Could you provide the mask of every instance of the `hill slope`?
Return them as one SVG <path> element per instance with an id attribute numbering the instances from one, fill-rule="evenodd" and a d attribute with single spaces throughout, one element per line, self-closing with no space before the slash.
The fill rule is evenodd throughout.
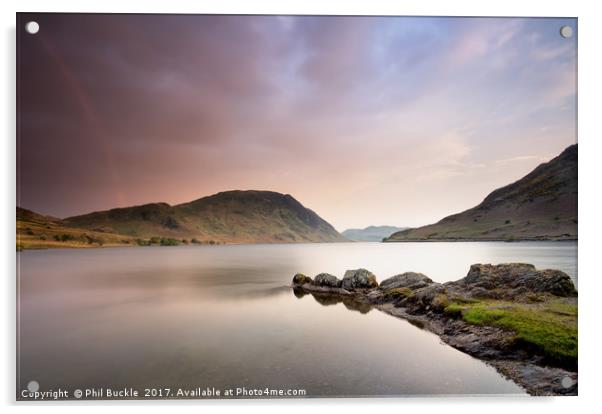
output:
<path id="1" fill-rule="evenodd" d="M 71 227 L 58 218 L 42 215 L 23 208 L 17 207 L 16 214 L 17 249 L 24 249 L 66 247 L 88 247 L 109 246 L 132 245 L 136 244 L 136 240 L 130 237 L 108 232 L 101 232 L 78 228 Z"/>
<path id="2" fill-rule="evenodd" d="M 551 240 L 577 239 L 577 169 L 578 149 L 576 144 L 565 149 L 560 155 L 548 162 L 540 165 L 522 179 L 492 192 L 477 206 L 461 213 L 449 216 L 434 224 L 418 228 L 398 232 L 390 236 L 386 241 L 461 240 Z"/>
<path id="3" fill-rule="evenodd" d="M 407 229 L 407 227 L 383 226 L 369 226 L 363 229 L 348 229 L 342 232 L 341 234 L 349 239 L 354 241 L 358 241 L 379 242 L 396 232 L 402 231 Z"/>
<path id="4" fill-rule="evenodd" d="M 165 203 L 156 203 L 98 212 L 68 218 L 62 221 L 65 225 L 103 232 L 116 233 L 138 238 L 165 237 L 178 239 L 185 238 L 194 238 L 204 242 L 209 241 L 221 243 L 261 243 L 284 242 L 330 242 L 347 240 L 328 223 L 311 210 L 306 208 L 290 195 L 267 191 L 227 191 L 179 205 L 171 206 Z"/>

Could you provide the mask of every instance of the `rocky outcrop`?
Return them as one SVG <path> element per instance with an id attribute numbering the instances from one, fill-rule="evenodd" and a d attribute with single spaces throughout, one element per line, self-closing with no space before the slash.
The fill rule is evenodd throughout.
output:
<path id="1" fill-rule="evenodd" d="M 467 276 L 454 282 L 440 283 L 434 282 L 424 274 L 412 272 L 403 273 L 384 280 L 379 285 L 374 274 L 365 269 L 348 270 L 342 281 L 332 274 L 324 273 L 319 274 L 313 279 L 302 274 L 296 274 L 293 278 L 293 286 L 311 291 L 349 295 L 362 294 L 365 299 L 373 303 L 381 303 L 390 302 L 399 307 L 404 307 L 409 314 L 417 314 L 433 311 L 442 312 L 453 301 L 465 303 L 479 299 L 495 299 L 518 302 L 529 302 L 542 301 L 549 297 L 576 297 L 577 293 L 572 281 L 567 274 L 558 270 L 538 270 L 532 264 L 513 263 L 496 265 L 486 264 L 475 264 L 471 266 Z"/>
<path id="2" fill-rule="evenodd" d="M 358 269 L 354 270 L 350 270 L 346 271 L 342 281 L 342 288 L 346 290 L 369 289 L 378 287 L 378 283 L 374 274 L 369 271 L 365 269 Z"/>
<path id="3" fill-rule="evenodd" d="M 532 264 L 514 263 L 497 265 L 485 264 L 476 264 L 472 265 L 466 277 L 457 281 L 446 284 L 449 289 L 462 291 L 462 293 L 475 298 L 489 298 L 511 300 L 520 300 L 526 295 L 535 293 L 548 294 L 563 297 L 578 296 L 573 283 L 566 273 L 556 270 L 537 270 Z"/>
<path id="4" fill-rule="evenodd" d="M 538 270 L 533 265 L 520 263 L 498 265 L 484 264 L 473 264 L 465 278 L 443 284 L 435 282 L 424 274 L 412 272 L 399 274 L 384 280 L 379 285 L 374 274 L 365 269 L 348 270 L 342 280 L 331 274 L 321 273 L 313 279 L 301 274 L 294 275 L 293 282 L 295 296 L 300 297 L 309 292 L 321 305 L 333 305 L 341 302 L 348 308 L 366 313 L 373 307 L 394 316 L 400 317 L 419 327 L 435 333 L 446 343 L 466 353 L 485 361 L 534 395 L 577 395 L 576 354 L 563 354 L 559 357 L 532 342 L 525 341 L 513 330 L 502 324 L 491 323 L 487 320 L 474 322 L 465 318 L 464 312 L 473 305 L 497 315 L 512 307 L 521 312 L 528 311 L 528 323 L 533 324 L 538 332 L 538 314 L 547 325 L 553 315 L 541 313 L 546 304 L 551 303 L 559 308 L 551 308 L 554 315 L 558 311 L 563 323 L 575 323 L 574 336 L 570 336 L 569 345 L 576 347 L 576 312 L 570 322 L 563 306 L 576 306 L 576 289 L 568 275 L 558 270 Z"/>

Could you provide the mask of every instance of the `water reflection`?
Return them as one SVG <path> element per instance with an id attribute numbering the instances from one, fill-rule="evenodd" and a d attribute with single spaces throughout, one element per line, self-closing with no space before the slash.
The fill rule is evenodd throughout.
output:
<path id="1" fill-rule="evenodd" d="M 297 288 L 293 288 L 293 295 L 299 299 L 305 296 L 311 296 L 317 302 L 323 306 L 332 306 L 341 303 L 349 310 L 356 311 L 362 314 L 366 314 L 372 310 L 372 305 L 364 303 L 352 297 L 347 296 L 335 295 L 319 292 L 307 292 L 302 289 Z"/>
<path id="2" fill-rule="evenodd" d="M 345 243 L 339 244 L 313 244 L 175 247 L 31 251 L 19 252 L 19 317 L 18 382 L 23 387 L 34 378 L 43 390 L 60 387 L 69 389 L 98 386 L 126 387 L 131 386 L 268 387 L 305 388 L 310 396 L 358 396 L 446 394 L 519 394 L 524 392 L 487 365 L 441 343 L 438 337 L 352 299 L 305 293 L 289 289 L 292 276 L 299 271 L 312 276 L 323 271 L 342 276 L 346 269 L 364 267 L 373 271 L 380 280 L 404 271 L 419 270 L 440 283 L 464 276 L 473 262 L 529 262 L 541 268 L 561 268 L 576 278 L 575 244 L 461 243 L 414 244 Z"/>

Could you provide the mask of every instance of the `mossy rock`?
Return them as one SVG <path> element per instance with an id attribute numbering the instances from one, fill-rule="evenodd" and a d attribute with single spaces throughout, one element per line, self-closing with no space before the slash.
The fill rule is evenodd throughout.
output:
<path id="1" fill-rule="evenodd" d="M 374 274 L 368 270 L 360 268 L 360 269 L 351 270 L 347 270 L 343 278 L 342 283 L 342 288 L 348 290 L 363 289 L 367 289 L 374 288 L 378 287 L 378 283 Z"/>
<path id="2" fill-rule="evenodd" d="M 397 288 L 389 289 L 384 292 L 384 297 L 387 299 L 392 299 L 394 300 L 399 299 L 397 300 L 405 299 L 412 296 L 415 293 L 410 289 L 406 287 L 402 288 Z"/>
<path id="3" fill-rule="evenodd" d="M 434 311 L 439 312 L 444 312 L 445 309 L 449 306 L 450 302 L 447 295 L 440 293 L 442 294 L 437 294 L 433 299 L 431 303 L 431 306 Z"/>
<path id="4" fill-rule="evenodd" d="M 408 288 L 414 290 L 422 288 L 428 286 L 434 282 L 431 279 L 422 273 L 410 272 L 405 273 L 396 275 L 387 279 L 383 280 L 380 284 L 380 288 L 385 290 L 397 288 Z"/>
<path id="5" fill-rule="evenodd" d="M 319 273 L 314 279 L 313 284 L 319 286 L 329 287 L 334 288 L 340 288 L 342 285 L 342 281 L 335 276 L 331 274 L 325 273 Z"/>

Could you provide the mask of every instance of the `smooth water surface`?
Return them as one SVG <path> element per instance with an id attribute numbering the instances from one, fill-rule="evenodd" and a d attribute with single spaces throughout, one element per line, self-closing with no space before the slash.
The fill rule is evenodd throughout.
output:
<path id="1" fill-rule="evenodd" d="M 364 267 L 374 272 L 380 280 L 405 271 L 419 271 L 440 282 L 463 278 L 472 263 L 528 262 L 540 268 L 557 268 L 570 274 L 576 280 L 576 242 L 487 243 L 354 243 L 203 246 L 47 250 L 20 252 L 18 382 L 22 390 L 31 379 L 40 382 L 40 389 L 103 387 L 132 387 L 142 390 L 148 387 L 190 388 L 305 389 L 308 396 L 360 396 L 438 394 L 518 394 L 524 391 L 485 364 L 440 342 L 437 336 L 374 309 L 315 299 L 311 294 L 296 298 L 289 286 L 292 276 L 299 271 L 311 276 L 325 271 L 341 276 L 346 269 Z"/>

